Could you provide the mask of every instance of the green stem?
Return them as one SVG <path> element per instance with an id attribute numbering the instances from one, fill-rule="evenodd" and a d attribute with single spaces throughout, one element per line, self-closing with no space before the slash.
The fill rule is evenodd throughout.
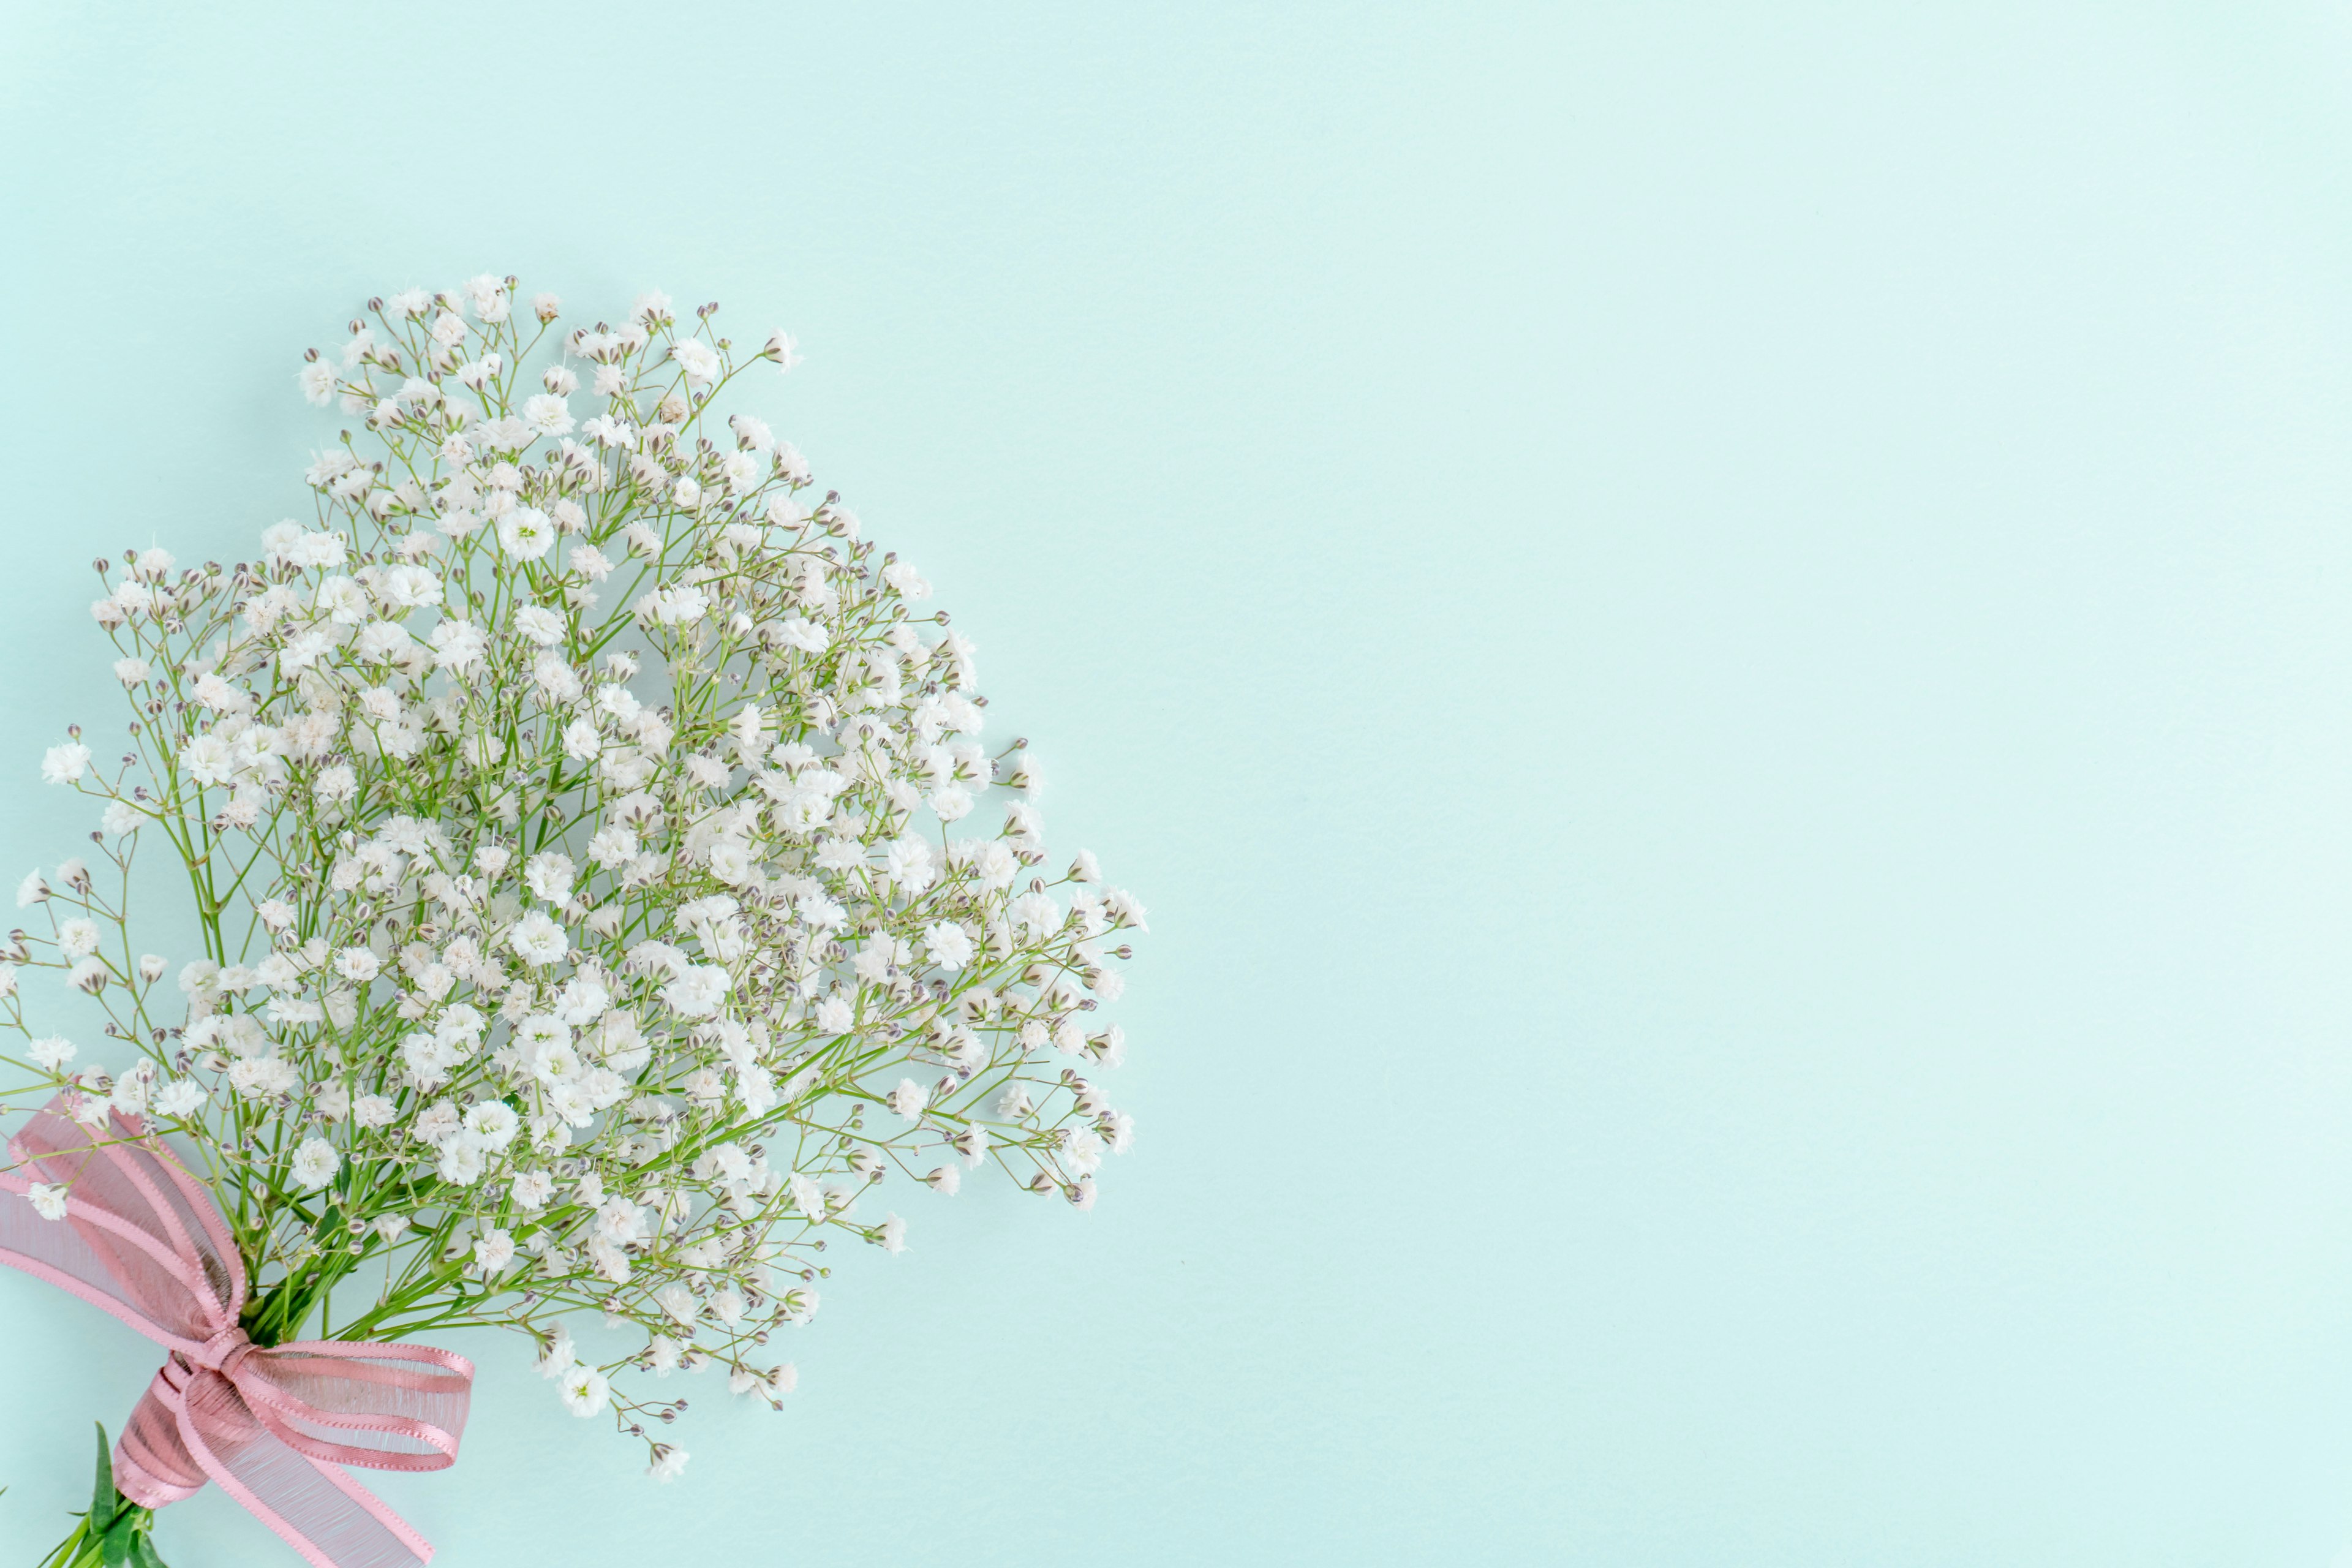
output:
<path id="1" fill-rule="evenodd" d="M 78 1516 L 77 1523 L 67 1538 L 40 1560 L 37 1568 L 103 1568 L 106 1531 L 92 1529 L 89 1516 Z M 117 1529 L 127 1520 L 131 1539 L 136 1542 L 130 1562 L 150 1568 L 163 1568 L 160 1558 L 155 1555 L 149 1537 L 155 1517 L 154 1511 L 135 1504 L 117 1492 L 112 1502 Z"/>

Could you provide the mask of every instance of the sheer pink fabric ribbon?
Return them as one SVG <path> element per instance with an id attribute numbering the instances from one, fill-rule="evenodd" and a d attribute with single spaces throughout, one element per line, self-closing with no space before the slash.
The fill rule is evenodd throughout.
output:
<path id="1" fill-rule="evenodd" d="M 100 1133 L 68 1116 L 70 1096 L 59 1095 L 10 1141 L 14 1168 L 0 1173 L 0 1262 L 55 1284 L 120 1319 L 171 1352 L 123 1430 L 112 1455 L 117 1489 L 138 1504 L 157 1509 L 216 1482 L 317 1568 L 415 1568 L 432 1560 L 433 1547 L 341 1468 L 428 1471 L 454 1464 L 469 1401 L 473 1365 L 461 1355 L 421 1345 L 317 1341 L 257 1346 L 237 1323 L 248 1290 L 240 1258 L 208 1194 L 136 1120 L 113 1111 Z M 26 1194 L 35 1180 L 68 1187 L 66 1218 L 42 1219 Z"/>

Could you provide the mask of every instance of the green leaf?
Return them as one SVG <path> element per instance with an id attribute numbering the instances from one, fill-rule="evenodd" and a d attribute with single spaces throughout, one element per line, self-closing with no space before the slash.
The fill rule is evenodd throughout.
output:
<path id="1" fill-rule="evenodd" d="M 91 1509 L 89 1517 L 93 1531 L 105 1531 L 115 1518 L 117 1497 L 111 1471 L 110 1446 L 102 1423 L 97 1425 L 98 1445 L 95 1486 Z"/>
<path id="2" fill-rule="evenodd" d="M 125 1568 L 131 1559 L 134 1542 L 138 1539 L 133 1519 L 127 1510 L 105 1534 L 101 1540 L 102 1558 L 105 1568 Z"/>
<path id="3" fill-rule="evenodd" d="M 132 1550 L 131 1562 L 134 1568 L 167 1568 L 152 1546 L 151 1537 L 143 1532 L 135 1536 Z"/>

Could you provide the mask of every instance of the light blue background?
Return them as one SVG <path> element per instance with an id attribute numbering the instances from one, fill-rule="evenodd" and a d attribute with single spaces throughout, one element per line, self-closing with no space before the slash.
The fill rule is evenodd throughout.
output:
<path id="1" fill-rule="evenodd" d="M 130 542 L 232 558 L 297 500 L 300 456 L 320 427 L 289 378 L 367 293 L 497 268 L 612 310 L 650 283 L 803 336 L 809 362 L 769 395 L 774 417 L 977 635 L 999 721 L 1039 738 L 1055 842 L 1090 844 L 1153 908 L 1118 1091 L 1144 1131 L 1090 1215 L 1015 1196 L 905 1194 L 914 1250 L 852 1258 L 795 1345 L 804 1387 L 779 1416 L 701 1391 L 688 1481 L 662 1490 L 495 1347 L 459 1469 L 383 1488 L 459 1568 L 524 1563 L 2329 1564 L 2352 1537 L 2352 21 L 2340 5 L 1012 7 L 50 5 L 11 0 L 0 121 L 0 610 L 11 773 L 0 866 L 55 859 L 88 824 L 30 779 L 38 746 L 72 717 L 115 721 L 85 563 Z M 1 1277 L 0 1558 L 27 1560 L 83 1493 L 88 1421 L 119 1422 L 153 1363 L 131 1336 L 37 1285 Z M 290 1562 L 215 1491 L 166 1517 L 174 1567 Z"/>

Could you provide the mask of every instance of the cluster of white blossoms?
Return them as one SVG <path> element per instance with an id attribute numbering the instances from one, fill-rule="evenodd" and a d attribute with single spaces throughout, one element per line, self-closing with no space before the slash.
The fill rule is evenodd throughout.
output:
<path id="1" fill-rule="evenodd" d="M 638 1376 L 715 1369 L 736 1393 L 780 1399 L 795 1374 L 767 1350 L 773 1333 L 814 1313 L 830 1240 L 904 1247 L 905 1222 L 870 1190 L 894 1178 L 950 1196 L 980 1166 L 1083 1208 L 1134 1129 L 1096 1079 L 1123 1056 L 1122 1030 L 1104 1018 L 1145 912 L 1084 854 L 1050 868 L 1024 743 L 989 751 L 971 642 L 922 606 L 930 584 L 873 544 L 794 448 L 746 412 L 719 423 L 717 395 L 750 366 L 795 362 L 785 334 L 740 357 L 702 309 L 689 330 L 654 292 L 618 324 L 562 330 L 553 297 L 516 304 L 513 279 L 487 278 L 373 301 L 338 353 L 309 356 L 299 387 L 359 421 L 309 467 L 316 515 L 268 527 L 254 563 L 183 568 L 163 549 L 126 554 L 94 608 L 137 716 L 119 763 L 74 738 L 47 752 L 44 776 L 104 799 L 96 859 L 121 890 L 142 836 L 163 837 L 189 872 L 206 953 L 181 965 L 133 953 L 123 905 L 79 859 L 26 879 L 18 902 L 46 911 L 48 933 L 14 932 L 0 986 L 24 1046 L 20 1095 L 65 1093 L 94 1126 L 113 1108 L 181 1135 L 219 1196 L 257 1287 L 247 1327 L 266 1343 L 309 1331 L 366 1340 L 482 1323 L 525 1330 L 565 1404 L 646 1442 L 656 1476 L 676 1475 L 685 1451 L 651 1435 L 686 1403 L 629 1393 Z M 132 1059 L 102 1064 L 26 1026 L 18 969 L 56 966 L 103 1007 Z M 583 1359 L 562 1318 L 583 1309 L 643 1331 L 642 1346 L 602 1365 Z"/>

